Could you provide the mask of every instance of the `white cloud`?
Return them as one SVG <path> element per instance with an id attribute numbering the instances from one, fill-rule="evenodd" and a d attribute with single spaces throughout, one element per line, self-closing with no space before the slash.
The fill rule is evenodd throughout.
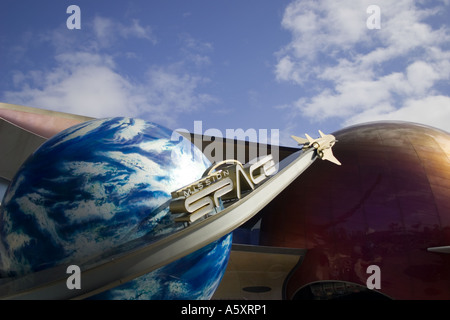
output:
<path id="1" fill-rule="evenodd" d="M 157 41 L 151 27 L 142 25 L 138 20 L 132 20 L 128 23 L 118 22 L 108 18 L 98 16 L 85 23 L 92 28 L 84 28 L 85 32 L 74 34 L 74 40 L 68 40 L 63 28 L 43 32 L 35 41 L 45 45 L 55 52 L 51 62 L 46 61 L 46 69 L 37 67 L 27 70 L 17 70 L 12 72 L 13 89 L 2 92 L 2 100 L 12 103 L 40 108 L 77 114 L 99 118 L 116 116 L 139 117 L 160 123 L 169 127 L 175 126 L 180 116 L 218 101 L 210 95 L 200 92 L 200 87 L 208 83 L 208 78 L 197 75 L 195 67 L 206 64 L 210 60 L 206 54 L 212 49 L 211 44 L 198 41 L 190 36 L 186 35 L 179 51 L 185 53 L 180 60 L 169 64 L 158 64 L 139 62 L 142 67 L 138 73 L 129 74 L 123 71 L 126 67 L 120 64 L 123 57 L 138 61 L 143 57 L 137 57 L 134 52 L 119 50 L 123 48 L 130 50 L 125 40 L 131 38 L 140 39 L 156 45 Z M 195 56 L 186 52 L 200 54 Z M 196 62 L 193 66 L 192 61 Z"/>
<path id="2" fill-rule="evenodd" d="M 366 8 L 362 1 L 355 2 L 355 1 L 349 0 L 345 1 L 295 1 L 288 5 L 285 11 L 282 21 L 282 26 L 291 32 L 294 40 L 285 48 L 289 54 L 293 54 L 297 58 L 313 59 L 322 51 L 326 50 L 329 54 L 333 54 L 333 49 L 338 47 L 344 50 L 351 45 L 365 39 Z"/>
<path id="3" fill-rule="evenodd" d="M 49 71 L 37 71 L 33 70 L 26 73 L 18 72 L 15 77 L 15 84 L 18 90 L 5 92 L 4 99 L 12 103 L 65 112 L 84 115 L 98 118 L 116 116 L 143 117 L 172 127 L 180 115 L 200 108 L 209 103 L 214 103 L 215 99 L 207 94 L 197 93 L 198 89 L 207 79 L 184 72 L 178 65 L 153 67 L 149 69 L 143 82 L 136 82 L 117 72 L 111 56 L 85 52 L 63 53 L 55 57 L 57 63 L 56 67 Z"/>
<path id="4" fill-rule="evenodd" d="M 151 26 L 142 24 L 139 20 L 133 19 L 128 22 L 122 22 L 109 18 L 100 16 L 96 16 L 91 20 L 83 21 L 81 32 L 71 32 L 69 37 L 65 26 L 61 26 L 51 30 L 42 31 L 34 33 L 30 32 L 28 41 L 22 43 L 21 50 L 26 51 L 31 41 L 35 46 L 43 43 L 48 44 L 59 54 L 69 52 L 78 51 L 101 52 L 102 50 L 109 49 L 115 45 L 119 47 L 123 45 L 128 46 L 127 40 L 132 40 L 139 39 L 154 45 L 158 44 L 158 39 Z M 17 53 L 24 55 L 21 51 Z"/>
<path id="5" fill-rule="evenodd" d="M 400 108 L 393 110 L 388 109 L 384 110 L 380 107 L 379 109 L 371 109 L 356 115 L 352 118 L 346 121 L 344 125 L 349 125 L 358 123 L 382 120 L 391 120 L 408 121 L 425 124 L 448 131 L 450 115 L 450 97 L 439 95 L 437 96 L 431 96 L 418 100 L 407 100 Z"/>
<path id="6" fill-rule="evenodd" d="M 104 46 L 108 45 L 112 41 L 115 34 L 114 32 L 111 32 L 111 30 L 114 26 L 114 22 L 110 19 L 102 17 L 96 16 L 93 21 L 93 30 L 95 35 L 99 42 L 101 42 Z"/>
<path id="7" fill-rule="evenodd" d="M 283 56 L 279 61 L 276 67 L 276 71 L 275 71 L 277 79 L 278 80 L 291 80 L 297 83 L 302 83 L 302 79 L 301 74 L 297 68 L 295 68 L 294 64 L 289 56 Z"/>
<path id="8" fill-rule="evenodd" d="M 157 39 L 150 26 L 142 26 L 139 20 L 133 19 L 130 24 L 124 24 L 116 21 L 112 19 L 99 16 L 96 16 L 93 20 L 92 24 L 95 37 L 95 41 L 96 41 L 105 48 L 110 45 L 116 41 L 121 38 L 125 38 L 125 39 L 134 37 L 135 38 L 148 40 L 153 44 L 157 44 Z"/>
<path id="9" fill-rule="evenodd" d="M 407 80 L 411 87 L 411 94 L 422 95 L 426 94 L 432 87 L 435 81 L 440 79 L 439 74 L 431 65 L 423 61 L 416 61 L 407 67 L 406 72 Z"/>
<path id="10" fill-rule="evenodd" d="M 19 104 L 41 108 L 61 111 L 95 117 L 126 115 L 130 113 L 136 113 L 135 107 L 129 102 L 133 87 L 131 83 L 114 71 L 110 57 L 87 53 L 76 53 L 72 55 L 68 54 L 56 56 L 57 67 L 47 72 L 39 71 L 31 71 L 23 76 L 21 81 L 15 85 L 22 88 L 16 91 L 9 91 L 4 94 L 6 101 L 13 101 Z"/>
<path id="11" fill-rule="evenodd" d="M 195 38 L 191 35 L 185 32 L 184 32 L 178 36 L 183 46 L 181 50 L 185 60 L 188 61 L 198 67 L 210 65 L 211 61 L 209 55 L 210 52 L 213 51 L 213 45 L 209 42 L 205 42 Z"/>
<path id="12" fill-rule="evenodd" d="M 163 117 L 166 117 L 165 122 L 170 121 L 170 117 L 183 113 L 187 114 L 192 111 L 197 110 L 206 105 L 218 102 L 215 98 L 208 94 L 198 93 L 198 87 L 209 81 L 204 77 L 188 74 L 190 73 L 180 72 L 177 65 L 167 67 L 154 67 L 149 70 L 147 75 L 148 83 L 140 89 L 143 90 L 143 94 L 147 99 L 149 107 L 160 112 Z"/>
<path id="13" fill-rule="evenodd" d="M 139 20 L 137 19 L 133 19 L 131 25 L 127 26 L 119 26 L 120 30 L 120 33 L 125 37 L 130 37 L 130 36 L 142 39 L 144 39 L 148 40 L 154 44 L 158 43 L 157 42 L 157 39 L 153 32 L 151 27 L 149 26 L 143 26 L 141 25 Z"/>
<path id="14" fill-rule="evenodd" d="M 356 1 L 347 0 L 314 2 L 316 1 L 294 1 L 287 6 L 281 25 L 292 34 L 292 41 L 277 53 L 278 61 L 274 71 L 277 80 L 290 82 L 304 87 L 305 95 L 290 105 L 297 115 L 316 121 L 333 118 L 341 120 L 343 125 L 363 121 L 387 119 L 406 120 L 420 122 L 450 131 L 450 121 L 442 121 L 449 115 L 448 111 L 449 91 L 441 85 L 448 81 L 450 76 L 450 53 L 447 49 L 450 38 L 450 29 L 448 25 L 432 26 L 429 21 L 436 20 L 440 13 L 441 3 L 426 3 L 428 8 L 411 0 L 389 1 L 376 1 L 381 10 L 381 29 L 369 30 L 366 26 L 366 21 L 369 16 L 365 9 L 374 1 Z"/>

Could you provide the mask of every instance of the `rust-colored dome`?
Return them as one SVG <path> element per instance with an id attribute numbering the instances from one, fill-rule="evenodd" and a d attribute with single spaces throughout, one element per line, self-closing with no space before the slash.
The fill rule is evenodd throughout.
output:
<path id="1" fill-rule="evenodd" d="M 400 122 L 377 122 L 350 127 L 334 133 L 338 141 L 333 149 L 335 156 L 342 162 L 342 166 L 337 166 L 327 161 L 316 160 L 314 164 L 263 210 L 260 237 L 260 245 L 301 248 L 308 249 L 305 259 L 287 283 L 287 297 L 291 299 L 299 288 L 316 281 L 330 280 L 351 282 L 365 286 L 369 275 L 366 271 L 369 265 L 379 265 L 381 273 L 381 292 L 395 299 L 450 299 L 450 254 L 430 252 L 428 248 L 433 247 L 450 246 L 450 134 L 434 128 L 416 124 Z"/>

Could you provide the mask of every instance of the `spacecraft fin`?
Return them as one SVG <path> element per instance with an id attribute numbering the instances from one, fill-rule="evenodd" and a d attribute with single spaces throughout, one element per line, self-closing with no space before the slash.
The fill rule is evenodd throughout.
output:
<path id="1" fill-rule="evenodd" d="M 307 139 L 307 140 L 311 146 L 315 141 L 315 139 L 314 139 L 307 134 L 305 132 L 305 135 Z"/>
<path id="2" fill-rule="evenodd" d="M 300 137 L 294 136 L 292 135 L 291 137 L 300 145 L 310 144 L 308 143 L 310 142 L 306 139 Z"/>
<path id="3" fill-rule="evenodd" d="M 325 136 L 325 134 L 320 130 L 318 130 L 321 137 L 322 138 L 326 137 Z"/>
<path id="4" fill-rule="evenodd" d="M 329 149 L 323 149 L 322 152 L 322 157 L 320 157 L 324 160 L 327 160 L 338 165 L 341 165 L 341 163 L 334 155 L 331 149 L 332 148 L 327 148 Z"/>

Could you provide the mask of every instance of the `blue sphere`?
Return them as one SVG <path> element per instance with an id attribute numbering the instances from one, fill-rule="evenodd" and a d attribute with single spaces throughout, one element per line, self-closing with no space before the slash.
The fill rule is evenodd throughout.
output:
<path id="1" fill-rule="evenodd" d="M 156 240 L 180 230 L 183 226 L 175 221 L 166 204 L 171 198 L 171 192 L 199 179 L 211 163 L 187 140 L 168 129 L 144 120 L 128 118 L 111 118 L 86 122 L 65 130 L 47 141 L 25 162 L 11 183 L 4 197 L 0 214 L 0 276 L 5 277 L 18 277 L 58 265 L 76 261 L 80 264 L 141 236 Z M 103 299 L 210 299 L 225 272 L 231 245 L 231 234 L 193 253 L 170 264 L 95 297 Z"/>

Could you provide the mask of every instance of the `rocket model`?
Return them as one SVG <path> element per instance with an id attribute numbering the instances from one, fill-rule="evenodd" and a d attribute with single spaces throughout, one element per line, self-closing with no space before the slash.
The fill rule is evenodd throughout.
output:
<path id="1" fill-rule="evenodd" d="M 305 133 L 306 139 L 299 137 L 295 136 L 291 136 L 299 145 L 303 145 L 303 149 L 311 148 L 315 148 L 319 157 L 324 160 L 327 160 L 338 165 L 341 165 L 340 161 L 334 156 L 331 149 L 334 145 L 337 140 L 333 135 L 327 135 L 319 130 L 320 138 L 314 139 Z"/>

